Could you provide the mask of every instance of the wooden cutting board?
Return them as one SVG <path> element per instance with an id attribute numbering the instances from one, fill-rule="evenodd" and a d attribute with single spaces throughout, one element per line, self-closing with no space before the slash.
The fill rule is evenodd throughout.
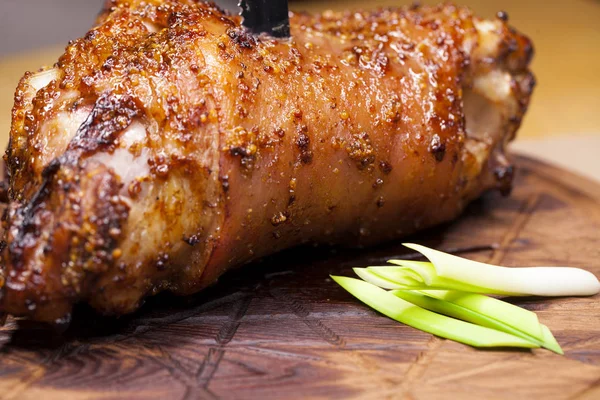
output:
<path id="1" fill-rule="evenodd" d="M 196 296 L 182 299 L 164 295 L 149 300 L 138 314 L 116 320 L 95 316 L 88 308 L 79 308 L 69 329 L 61 335 L 23 321 L 10 320 L 0 331 L 0 397 L 4 399 L 110 399 L 285 398 L 532 399 L 600 399 L 600 297 L 551 299 L 514 299 L 515 303 L 537 312 L 541 321 L 549 326 L 565 351 L 565 357 L 543 350 L 480 350 L 441 339 L 387 319 L 358 302 L 329 279 L 327 274 L 351 275 L 351 267 L 379 263 L 392 256 L 408 254 L 398 243 L 367 250 L 316 248 L 299 248 L 227 274 L 220 284 Z M 522 156 L 517 160 L 520 167 L 513 196 L 504 199 L 492 193 L 472 205 L 460 220 L 409 239 L 479 260 L 516 266 L 560 264 L 586 268 L 600 276 L 600 185 Z"/>

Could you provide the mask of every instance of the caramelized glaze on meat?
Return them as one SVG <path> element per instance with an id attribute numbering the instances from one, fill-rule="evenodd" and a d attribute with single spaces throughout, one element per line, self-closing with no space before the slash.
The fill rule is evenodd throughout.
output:
<path id="1" fill-rule="evenodd" d="M 106 315 L 134 312 L 145 296 L 168 290 L 180 294 L 191 294 L 215 282 L 226 269 L 303 242 L 368 244 L 391 239 L 455 218 L 467 203 L 491 187 L 509 190 L 512 169 L 503 155 L 504 145 L 513 137 L 527 107 L 534 80 L 527 67 L 533 52 L 529 40 L 512 30 L 503 19 L 480 20 L 467 9 L 449 5 L 314 15 L 292 14 L 290 40 L 251 36 L 240 24 L 240 17 L 228 15 L 214 6 L 193 0 L 109 0 L 92 31 L 69 45 L 55 67 L 24 75 L 17 89 L 9 147 L 5 157 L 9 174 L 0 310 L 44 321 L 67 319 L 74 303 L 84 300 Z"/>

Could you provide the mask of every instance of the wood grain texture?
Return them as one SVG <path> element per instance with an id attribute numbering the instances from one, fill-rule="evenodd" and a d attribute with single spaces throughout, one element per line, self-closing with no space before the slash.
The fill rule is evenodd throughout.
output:
<path id="1" fill-rule="evenodd" d="M 153 298 L 137 314 L 116 320 L 94 316 L 88 308 L 78 309 L 71 327 L 61 334 L 24 321 L 10 320 L 0 331 L 0 397 L 4 399 L 137 399 L 291 398 L 526 399 L 597 399 L 600 392 L 600 304 L 598 297 L 549 299 L 522 298 L 510 300 L 538 313 L 541 321 L 550 327 L 565 351 L 565 357 L 543 350 L 478 350 L 453 342 L 444 340 L 387 319 L 358 302 L 327 278 L 329 273 L 351 275 L 351 267 L 375 263 L 396 255 L 414 256 L 395 243 L 371 249 L 298 248 L 227 274 L 216 287 L 186 299 L 163 295 Z M 472 205 L 461 219 L 452 224 L 419 234 L 411 240 L 480 260 L 518 266 L 562 264 L 585 268 L 600 276 L 600 185 L 527 158 L 520 157 L 518 178 L 513 196 L 503 199 L 491 193 Z"/>

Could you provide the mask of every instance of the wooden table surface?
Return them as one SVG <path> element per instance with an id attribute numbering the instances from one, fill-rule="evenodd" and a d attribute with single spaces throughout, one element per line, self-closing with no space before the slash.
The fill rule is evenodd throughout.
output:
<path id="1" fill-rule="evenodd" d="M 61 335 L 46 331 L 37 326 L 10 319 L 0 331 L 0 398 L 33 400 L 126 399 L 258 399 L 343 398 L 428 400 L 433 399 L 487 400 L 500 399 L 589 400 L 600 399 L 600 297 L 542 299 L 533 297 L 510 300 L 537 313 L 541 321 L 551 329 L 565 352 L 564 357 L 545 350 L 479 350 L 425 333 L 388 319 L 363 305 L 329 279 L 328 274 L 352 276 L 351 267 L 382 263 L 388 258 L 412 256 L 398 242 L 367 250 L 312 248 L 293 249 L 225 275 L 217 286 L 189 298 L 175 298 L 165 295 L 153 298 L 136 314 L 118 319 L 101 319 L 84 308 L 75 313 L 71 327 Z M 590 270 L 600 276 L 600 185 L 548 166 L 519 157 L 520 168 L 514 192 L 509 198 L 492 193 L 471 205 L 463 217 L 453 223 L 424 232 L 410 240 L 475 259 L 512 266 L 565 264 Z"/>
<path id="2" fill-rule="evenodd" d="M 24 324 L 19 331 L 13 319 L 0 331 L 0 399 L 183 398 L 250 398 L 315 397 L 509 399 L 600 399 L 600 308 L 597 297 L 544 300 L 522 299 L 518 303 L 539 313 L 541 321 L 551 328 L 567 353 L 562 357 L 546 351 L 479 351 L 453 342 L 442 340 L 386 319 L 364 307 L 325 278 L 329 272 L 351 274 L 349 266 L 402 251 L 393 245 L 366 252 L 295 251 L 228 275 L 218 287 L 182 301 L 160 296 L 134 316 L 115 321 L 91 318 L 84 309 L 66 335 L 53 335 Z M 521 157 L 517 188 L 510 198 L 487 197 L 471 206 L 464 218 L 448 226 L 412 239 L 441 248 L 464 248 L 468 257 L 513 265 L 564 264 L 587 268 L 599 275 L 600 185 Z M 600 161 L 592 150 L 600 132 L 600 2 L 588 0 L 560 1 L 464 0 L 483 16 L 492 16 L 499 8 L 508 11 L 513 24 L 533 38 L 537 51 L 534 67 L 539 85 L 519 137 L 533 155 L 543 146 L 531 141 L 553 136 L 549 158 L 560 159 L 569 166 L 581 161 L 577 150 L 583 148 L 590 154 L 581 169 L 600 171 Z M 0 141 L 6 143 L 14 88 L 22 73 L 53 62 L 61 51 L 59 47 L 2 59 L 0 68 Z M 298 2 L 292 7 L 318 10 L 368 4 L 364 2 L 331 0 Z M 399 4 L 400 1 L 372 1 L 367 6 Z M 483 245 L 482 250 L 468 252 L 472 245 Z"/>

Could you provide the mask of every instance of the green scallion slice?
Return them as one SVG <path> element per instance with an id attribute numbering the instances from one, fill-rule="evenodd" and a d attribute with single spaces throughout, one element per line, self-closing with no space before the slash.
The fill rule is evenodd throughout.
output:
<path id="1" fill-rule="evenodd" d="M 397 321 L 429 333 L 476 347 L 506 347 L 539 348 L 539 344 L 514 335 L 445 316 L 425 309 L 402 299 L 387 291 L 367 282 L 352 278 L 331 276 L 337 283 L 354 296 L 372 308 Z"/>
<path id="2" fill-rule="evenodd" d="M 483 295 L 463 292 L 429 290 L 423 291 L 393 290 L 392 294 L 421 307 L 438 313 L 517 336 L 560 354 L 564 353 L 550 332 L 544 325 L 540 324 L 535 313 L 497 299 Z"/>

